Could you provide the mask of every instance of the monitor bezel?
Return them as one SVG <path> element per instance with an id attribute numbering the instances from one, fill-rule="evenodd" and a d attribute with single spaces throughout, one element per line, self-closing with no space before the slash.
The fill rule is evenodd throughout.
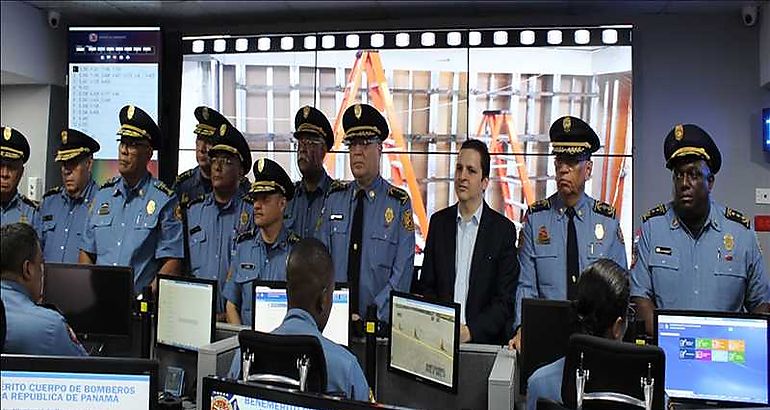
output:
<path id="1" fill-rule="evenodd" d="M 424 384 L 439 388 L 457 395 L 459 380 L 460 340 L 460 315 L 461 309 L 459 303 L 451 302 L 444 302 L 414 294 L 392 290 L 390 296 L 389 322 L 388 329 L 387 367 L 388 371 L 406 376 Z M 452 373 L 452 385 L 448 386 L 420 375 L 392 366 L 392 354 L 393 300 L 397 297 L 453 309 L 455 313 L 454 333 Z"/>
<path id="2" fill-rule="evenodd" d="M 161 288 L 160 284 L 161 280 L 168 280 L 180 283 L 186 283 L 203 284 L 212 286 L 212 295 L 210 328 L 209 343 L 214 342 L 216 333 L 217 309 L 218 285 L 217 280 L 213 280 L 184 276 L 178 276 L 163 274 L 157 274 L 157 302 L 155 308 L 155 315 L 154 319 L 155 331 L 155 345 L 157 347 L 175 350 L 186 353 L 193 353 L 197 354 L 199 348 L 193 348 L 166 343 L 162 342 L 158 340 L 159 305 L 160 305 Z"/>
<path id="3" fill-rule="evenodd" d="M 84 341 L 102 341 L 123 340 L 133 338 L 133 326 L 132 319 L 135 313 L 134 296 L 134 283 L 133 268 L 129 266 L 122 266 L 100 265 L 80 264 L 45 262 L 44 267 L 45 272 L 43 276 L 50 276 L 51 272 L 58 268 L 63 269 L 86 270 L 93 272 L 98 270 L 100 274 L 104 272 L 115 275 L 125 274 L 126 287 L 129 291 L 125 302 L 128 309 L 128 315 L 125 319 L 125 325 L 126 333 L 122 334 L 90 333 L 80 331 L 74 328 L 73 329 L 77 336 Z M 44 282 L 43 289 L 43 300 L 46 301 L 46 287 Z M 69 324 L 69 320 L 63 312 L 62 315 Z M 112 280 L 119 280 L 117 278 Z"/>
<path id="4" fill-rule="evenodd" d="M 44 356 L 5 354 L 1 354 L 2 371 L 42 372 L 87 373 L 118 375 L 142 375 L 149 374 L 150 378 L 148 409 L 153 409 L 157 408 L 158 386 L 158 364 L 157 360 L 135 358 L 103 357 L 88 357 Z"/>
<path id="5" fill-rule="evenodd" d="M 571 302 L 567 300 L 558 300 L 531 298 L 523 298 L 521 305 L 521 323 L 520 327 L 521 331 L 521 352 L 525 352 L 530 340 L 526 335 L 532 332 L 525 332 L 524 328 L 529 321 L 525 319 L 524 312 L 530 310 L 530 307 L 539 307 L 558 308 L 566 310 L 567 315 L 571 312 L 573 308 Z M 530 364 L 533 361 L 523 353 L 519 353 L 518 364 L 521 376 L 518 388 L 521 394 L 525 394 L 527 389 L 528 379 L 538 368 Z"/>
<path id="6" fill-rule="evenodd" d="M 659 315 L 697 317 L 713 317 L 718 318 L 760 320 L 766 321 L 768 325 L 767 332 L 770 336 L 770 315 L 749 313 L 689 310 L 655 309 L 653 319 L 654 326 L 653 331 L 653 342 L 655 346 L 659 346 L 659 336 L 658 332 L 659 320 Z M 764 403 L 706 399 L 678 397 L 670 397 L 672 401 L 686 403 L 716 405 L 719 406 L 742 406 L 770 404 L 770 360 L 767 361 L 767 372 L 768 376 L 767 383 L 768 401 Z M 767 346 L 767 353 L 769 359 L 770 357 L 770 339 Z M 664 384 L 664 392 L 666 387 Z"/>

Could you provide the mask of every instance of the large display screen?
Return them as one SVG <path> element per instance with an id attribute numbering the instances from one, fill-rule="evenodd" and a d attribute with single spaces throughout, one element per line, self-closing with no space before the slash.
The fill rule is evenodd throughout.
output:
<path id="1" fill-rule="evenodd" d="M 767 318 L 733 316 L 729 317 L 702 315 L 682 315 L 675 312 L 657 314 L 657 342 L 666 354 L 666 378 L 665 389 L 668 397 L 711 401 L 768 404 L 768 345 L 770 337 Z"/>
<path id="2" fill-rule="evenodd" d="M 217 282 L 198 279 L 160 276 L 158 280 L 158 307 L 156 340 L 158 344 L 190 350 L 197 350 L 201 346 L 212 342 L 216 316 L 215 306 L 217 291 Z"/>
<path id="3" fill-rule="evenodd" d="M 456 202 L 453 179 L 456 154 L 462 142 L 471 137 L 486 141 L 492 154 L 491 184 L 485 193 L 488 204 L 520 226 L 528 205 L 556 192 L 554 162 L 550 152 L 548 131 L 552 122 L 566 114 L 582 118 L 598 132 L 602 147 L 593 157 L 593 174 L 586 184 L 587 194 L 616 206 L 630 259 L 632 220 L 632 66 L 631 27 L 606 27 L 531 29 L 430 30 L 399 32 L 349 32 L 185 38 L 183 42 L 179 173 L 195 166 L 194 108 L 202 104 L 219 110 L 246 136 L 255 158 L 266 156 L 278 161 L 295 181 L 302 177 L 296 164 L 296 142 L 292 137 L 295 113 L 304 105 L 313 105 L 327 115 L 335 129 L 336 145 L 325 161 L 326 171 L 335 179 L 352 180 L 347 151 L 342 143 L 341 113 L 352 104 L 363 102 L 373 104 L 387 117 L 392 135 L 385 141 L 381 172 L 384 178 L 410 192 L 414 211 L 418 250 L 415 265 L 419 265 L 431 214 Z"/>

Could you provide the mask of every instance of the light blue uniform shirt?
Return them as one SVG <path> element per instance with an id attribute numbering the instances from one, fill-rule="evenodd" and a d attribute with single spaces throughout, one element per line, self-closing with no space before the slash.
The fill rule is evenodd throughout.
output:
<path id="1" fill-rule="evenodd" d="M 539 368 L 529 377 L 527 391 L 527 410 L 536 410 L 538 398 L 549 399 L 559 403 L 562 402 L 561 390 L 563 378 L 563 372 L 566 358 L 562 357 L 554 362 Z"/>
<path id="2" fill-rule="evenodd" d="M 376 304 L 379 320 L 387 322 L 389 317 L 390 294 L 392 290 L 409 292 L 413 275 L 415 246 L 414 225 L 411 202 L 407 192 L 399 188 L 394 187 L 379 175 L 366 190 L 363 213 L 363 219 L 361 265 L 359 283 L 359 313 L 364 316 L 367 305 Z M 347 275 L 349 246 L 352 229 L 352 221 L 356 205 L 355 193 L 361 188 L 355 181 L 350 183 L 333 183 L 325 202 L 318 238 L 329 248 L 335 266 L 335 281 L 340 282 L 349 282 Z"/>
<path id="3" fill-rule="evenodd" d="M 71 263 L 78 263 L 81 239 L 88 216 L 89 208 L 92 204 L 94 196 L 99 188 L 94 181 L 90 180 L 81 194 L 78 198 L 73 198 L 68 195 L 65 188 L 60 186 L 48 191 L 44 197 L 40 206 L 40 212 L 41 221 L 39 229 L 44 258 L 46 262 Z"/>
<path id="4" fill-rule="evenodd" d="M 324 170 L 316 190 L 308 193 L 302 180 L 295 183 L 295 193 L 294 197 L 287 206 L 286 211 L 286 218 L 284 222 L 288 229 L 294 232 L 302 238 L 315 237 L 316 231 L 321 213 L 323 209 L 324 199 L 329 189 L 332 180 Z"/>
<path id="5" fill-rule="evenodd" d="M 129 266 L 133 268 L 135 293 L 141 293 L 142 289 L 151 284 L 161 266 L 162 259 L 169 258 L 180 259 L 184 257 L 182 228 L 176 195 L 167 187 L 148 173 L 133 187 L 127 187 L 123 177 L 117 177 L 103 185 L 94 198 L 94 204 L 89 215 L 80 248 L 87 253 L 96 255 L 96 265 Z"/>
<path id="6" fill-rule="evenodd" d="M 4 349 L 4 353 L 39 355 L 72 356 L 87 356 L 86 352 L 74 336 L 62 315 L 55 311 L 35 304 L 31 299 L 26 289 L 19 283 L 9 280 L 2 280 L 0 284 L 2 290 L 0 294 L 5 307 L 7 331 Z"/>
<path id="7" fill-rule="evenodd" d="M 225 312 L 225 301 L 223 295 L 228 269 L 235 251 L 235 238 L 240 234 L 252 229 L 253 206 L 237 194 L 226 204 L 217 203 L 212 192 L 191 201 L 188 205 L 186 222 L 191 274 L 198 278 L 218 280 L 218 313 Z"/>
<path id="8" fill-rule="evenodd" d="M 770 302 L 770 279 L 767 274 L 754 231 L 748 228 L 748 220 L 735 211 L 711 202 L 708 219 L 699 238 L 694 240 L 676 215 L 670 203 L 666 206 L 662 204 L 645 214 L 639 233 L 635 237 L 631 287 L 631 296 L 643 297 L 652 300 L 658 308 L 740 312 L 744 310 L 750 311 L 763 303 Z"/>
<path id="9" fill-rule="evenodd" d="M 29 224 L 37 230 L 40 222 L 37 204 L 33 201 L 17 191 L 7 204 L 0 204 L 0 225 L 12 224 L 20 222 Z"/>
<path id="10" fill-rule="evenodd" d="M 231 275 L 227 280 L 223 294 L 224 298 L 240 308 L 241 324 L 252 324 L 252 310 L 254 295 L 254 281 L 286 281 L 286 265 L 288 257 L 293 245 L 301 239 L 283 226 L 275 242 L 269 245 L 265 243 L 258 228 L 255 228 L 248 232 L 240 235 L 236 240 L 236 251 L 230 266 Z"/>
<path id="11" fill-rule="evenodd" d="M 529 208 L 520 237 L 519 250 L 519 259 L 521 270 L 516 295 L 516 318 L 514 329 L 521 324 L 521 303 L 524 298 L 535 298 L 553 300 L 565 300 L 567 296 L 567 234 L 569 218 L 566 214 L 566 206 L 557 193 L 545 200 L 536 202 Z M 603 258 L 611 259 L 623 267 L 627 268 L 627 261 L 623 239 L 618 220 L 614 216 L 614 210 L 610 205 L 603 203 L 583 194 L 574 208 L 576 213 L 574 220 L 577 236 L 579 259 L 579 271 L 581 272 L 598 259 Z"/>

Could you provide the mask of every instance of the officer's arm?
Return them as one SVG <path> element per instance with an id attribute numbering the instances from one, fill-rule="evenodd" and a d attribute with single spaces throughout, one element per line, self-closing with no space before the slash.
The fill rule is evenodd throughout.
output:
<path id="1" fill-rule="evenodd" d="M 520 266 L 519 279 L 516 289 L 515 300 L 515 311 L 514 332 L 518 333 L 517 329 L 521 324 L 521 308 L 522 300 L 526 298 L 536 298 L 538 295 L 536 285 L 536 276 L 532 225 L 530 221 L 531 215 L 525 218 L 524 226 L 522 226 L 521 239 L 518 245 L 519 249 L 518 260 Z"/>
<path id="2" fill-rule="evenodd" d="M 94 264 L 96 260 L 95 254 L 89 253 L 81 249 L 79 252 L 79 258 L 78 262 L 81 264 Z"/>
<path id="3" fill-rule="evenodd" d="M 94 231 L 94 226 L 91 219 L 93 216 L 93 207 L 87 214 L 84 224 L 81 239 L 79 257 L 79 263 L 84 264 L 92 264 L 96 263 L 96 256 L 97 246 Z"/>
<path id="4" fill-rule="evenodd" d="M 178 259 L 168 258 L 164 259 L 160 268 L 159 273 L 167 275 L 180 276 L 182 272 L 182 260 Z"/>
<path id="5" fill-rule="evenodd" d="M 175 194 L 162 208 L 159 216 L 160 220 L 159 237 L 155 251 L 155 258 L 163 261 L 160 270 L 161 273 L 175 274 L 181 274 L 181 261 L 184 257 L 183 228 L 180 215 L 175 215 L 175 210 L 178 204 Z"/>
<path id="6" fill-rule="evenodd" d="M 235 271 L 235 266 L 238 266 L 239 260 L 236 252 L 233 258 L 228 272 L 227 277 L 222 294 L 226 302 L 225 311 L 228 323 L 241 325 L 240 312 L 239 308 L 241 303 L 241 290 L 239 285 L 237 285 L 234 279 Z"/>
<path id="7" fill-rule="evenodd" d="M 418 285 L 418 290 L 422 295 L 433 298 L 436 298 L 438 293 L 436 282 L 435 263 L 434 259 L 438 257 L 436 247 L 436 231 L 438 228 L 435 221 L 435 214 L 431 217 L 429 226 L 434 228 L 429 230 L 423 255 L 423 264 L 421 270 L 420 279 Z M 442 255 L 445 257 L 455 257 L 452 255 Z"/>
<path id="8" fill-rule="evenodd" d="M 619 265 L 625 269 L 628 267 L 626 250 L 625 249 L 624 240 L 622 237 L 622 231 L 618 220 L 614 218 L 613 222 L 615 223 L 616 233 L 615 237 L 611 238 L 611 242 L 609 252 L 609 257 Z"/>
<path id="9" fill-rule="evenodd" d="M 87 356 L 88 354 L 77 339 L 74 332 L 63 317 L 60 314 L 56 313 L 57 318 L 54 318 L 52 322 L 53 326 L 51 335 L 52 337 L 52 346 L 54 346 L 55 352 L 56 355 L 69 356 Z"/>
<path id="10" fill-rule="evenodd" d="M 414 225 L 413 220 L 409 222 L 408 218 L 413 218 L 411 211 L 411 201 L 410 201 L 401 209 L 398 246 L 391 270 L 390 277 L 381 291 L 376 295 L 374 300 L 377 306 L 379 319 L 387 321 L 389 310 L 390 294 L 392 290 L 397 290 L 403 292 L 409 292 L 414 270 L 414 262 L 415 244 Z"/>
<path id="11" fill-rule="evenodd" d="M 633 250 L 633 257 L 631 269 L 631 301 L 636 304 L 637 320 L 641 320 L 645 321 L 645 330 L 648 335 L 653 335 L 653 313 L 656 307 L 654 301 L 654 291 L 652 283 L 652 277 L 648 262 L 649 248 L 650 248 L 649 227 L 644 224 L 642 226 L 634 239 Z"/>
<path id="12" fill-rule="evenodd" d="M 346 380 L 352 391 L 350 399 L 361 401 L 370 401 L 371 394 L 369 386 L 363 372 L 360 367 L 357 360 L 353 358 L 350 362 L 347 371 Z"/>
<path id="13" fill-rule="evenodd" d="M 750 231 L 751 240 L 751 248 L 748 250 L 746 259 L 747 265 L 747 270 L 748 284 L 745 297 L 745 306 L 747 310 L 756 313 L 770 313 L 770 278 L 766 269 L 759 247 L 756 233 Z"/>

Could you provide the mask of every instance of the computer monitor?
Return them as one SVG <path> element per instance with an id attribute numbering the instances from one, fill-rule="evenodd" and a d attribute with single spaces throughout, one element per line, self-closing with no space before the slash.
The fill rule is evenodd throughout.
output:
<path id="1" fill-rule="evenodd" d="M 690 311 L 656 310 L 655 314 L 656 344 L 665 351 L 666 359 L 665 391 L 672 400 L 679 401 L 712 402 L 718 405 L 746 404 L 768 404 L 768 392 L 770 388 L 768 374 L 770 363 L 768 352 L 769 329 L 770 317 L 766 316 L 737 313 Z"/>
<path id="2" fill-rule="evenodd" d="M 218 409 L 260 410 L 267 409 L 298 410 L 308 410 L 323 409 L 336 410 L 383 409 L 397 409 L 397 407 L 350 400 L 340 398 L 302 392 L 269 385 L 242 382 L 211 377 L 205 377 L 203 381 L 202 404 L 200 408 L 205 409 Z"/>
<path id="3" fill-rule="evenodd" d="M 286 289 L 286 282 L 256 281 L 254 285 L 254 296 L 252 326 L 253 330 L 269 333 L 282 324 L 288 308 L 288 301 Z M 325 337 L 341 345 L 347 346 L 349 342 L 349 324 L 350 320 L 349 305 L 349 290 L 346 283 L 336 283 L 333 295 L 333 303 L 331 313 L 323 333 Z"/>
<path id="4" fill-rule="evenodd" d="M 545 300 L 541 299 L 524 299 L 522 303 L 521 322 L 521 354 L 517 357 L 520 368 L 520 390 L 522 394 L 526 393 L 528 379 L 535 370 L 564 356 L 567 352 L 569 338 L 575 329 L 574 317 L 570 301 Z"/>
<path id="5" fill-rule="evenodd" d="M 460 304 L 429 301 L 420 296 L 393 291 L 391 297 L 389 352 L 388 370 L 413 377 L 417 380 L 456 393 L 458 380 L 459 337 L 460 325 Z"/>
<path id="6" fill-rule="evenodd" d="M 217 281 L 194 278 L 163 275 L 158 275 L 158 302 L 156 342 L 159 346 L 163 346 L 191 351 L 196 351 L 201 346 L 213 342 L 216 319 Z"/>
<path id="7" fill-rule="evenodd" d="M 68 323 L 82 340 L 122 337 L 130 337 L 133 300 L 133 275 L 131 267 L 121 267 L 73 264 L 46 263 L 43 291 L 43 302 L 55 305 L 62 313 Z"/>
<path id="8" fill-rule="evenodd" d="M 2 379 L 0 391 L 2 398 L 2 408 L 25 409 L 41 409 L 46 408 L 68 410 L 91 408 L 107 409 L 154 409 L 157 402 L 157 361 L 142 359 L 92 357 L 58 357 L 44 356 L 2 355 L 0 375 Z"/>

